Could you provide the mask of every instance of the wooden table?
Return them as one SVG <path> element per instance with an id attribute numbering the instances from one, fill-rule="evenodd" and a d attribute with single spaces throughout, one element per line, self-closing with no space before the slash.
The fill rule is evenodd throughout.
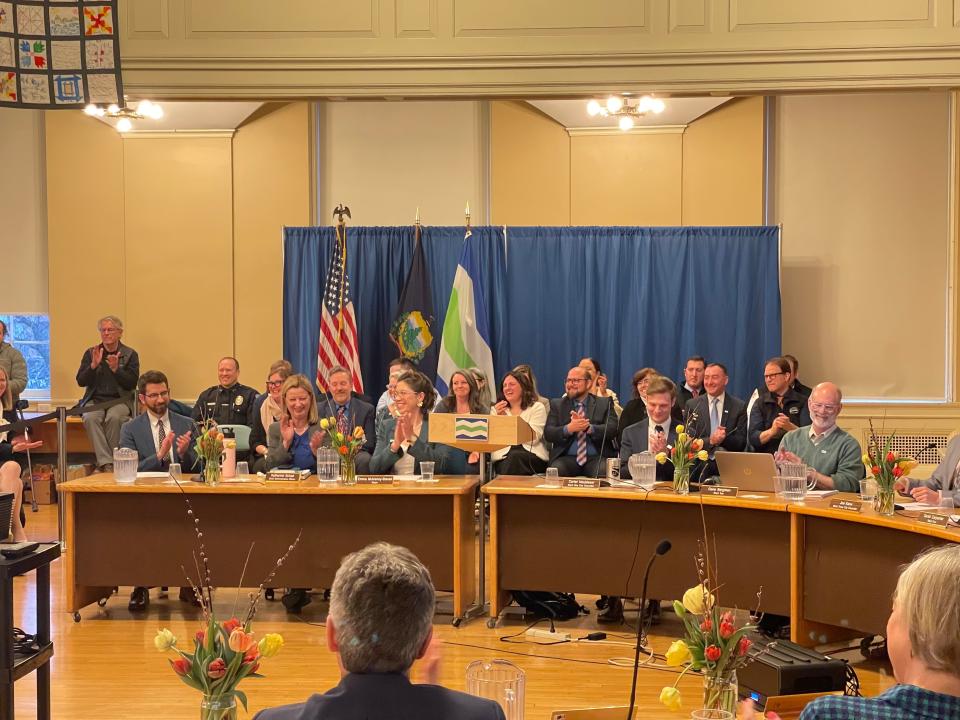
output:
<path id="1" fill-rule="evenodd" d="M 769 612 L 788 614 L 790 607 L 790 519 L 785 502 L 774 497 L 732 498 L 704 497 L 702 507 L 699 495 L 679 496 L 660 486 L 652 492 L 618 488 L 581 489 L 536 487 L 544 482 L 538 478 L 502 476 L 482 488 L 491 498 L 491 554 L 493 561 L 489 591 L 492 618 L 499 614 L 510 590 L 546 590 L 640 597 L 644 567 L 656 544 L 665 537 L 671 541 L 673 550 L 658 560 L 650 579 L 648 597 L 665 599 L 680 598 L 685 590 L 697 583 L 695 559 L 703 533 L 704 518 L 719 555 L 723 605 L 756 608 L 757 594 L 762 589 L 762 607 Z"/>
<path id="2" fill-rule="evenodd" d="M 144 478 L 127 485 L 118 485 L 111 474 L 98 474 L 60 484 L 65 513 L 67 607 L 78 621 L 80 608 L 108 596 L 114 586 L 178 586 L 186 584 L 184 568 L 196 579 L 193 557 L 197 543 L 183 495 L 188 496 L 202 528 L 215 587 L 238 587 L 250 542 L 256 542 L 242 585 L 256 587 L 302 530 L 302 539 L 271 583 L 276 587 L 329 587 L 343 556 L 379 539 L 407 547 L 430 569 L 436 588 L 453 592 L 453 614 L 458 619 L 475 596 L 475 559 L 474 502 L 477 476 L 442 477 L 434 484 L 407 482 L 396 485 L 359 485 L 320 484 L 314 476 L 303 482 L 225 482 L 213 488 L 185 480 L 182 491 L 169 480 Z"/>
<path id="3" fill-rule="evenodd" d="M 722 498 L 678 495 L 661 485 L 653 492 L 616 488 L 583 489 L 538 487 L 543 479 L 502 476 L 482 489 L 490 496 L 491 522 L 490 615 L 496 617 L 509 599 L 508 590 L 521 589 L 640 596 L 644 565 L 660 538 L 670 538 L 674 548 L 659 560 L 650 579 L 649 596 L 666 600 L 678 598 L 698 581 L 694 559 L 706 528 L 719 556 L 720 601 L 724 606 L 746 608 L 756 606 L 756 592 L 762 587 L 762 610 L 791 616 L 791 640 L 807 647 L 857 636 L 883 634 L 900 568 L 925 549 L 947 543 L 960 543 L 960 528 L 930 526 L 902 514 L 880 517 L 866 502 L 861 513 L 830 509 L 831 498 L 788 504 L 774 496 Z M 834 497 L 857 501 L 857 495 L 841 493 Z"/>

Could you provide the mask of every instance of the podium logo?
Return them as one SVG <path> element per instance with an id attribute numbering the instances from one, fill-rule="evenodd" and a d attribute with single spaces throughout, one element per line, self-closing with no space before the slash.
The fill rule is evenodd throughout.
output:
<path id="1" fill-rule="evenodd" d="M 455 417 L 455 439 L 460 440 L 483 442 L 488 441 L 489 431 L 489 423 L 487 418 L 459 417 Z"/>

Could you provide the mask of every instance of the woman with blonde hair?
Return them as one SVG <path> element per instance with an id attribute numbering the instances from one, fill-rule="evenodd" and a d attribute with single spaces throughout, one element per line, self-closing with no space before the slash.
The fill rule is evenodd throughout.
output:
<path id="1" fill-rule="evenodd" d="M 0 432 L 0 492 L 8 492 L 14 495 L 11 524 L 10 528 L 0 529 L 0 539 L 4 539 L 12 532 L 13 542 L 25 542 L 27 538 L 20 517 L 23 486 L 21 480 L 21 465 L 13 459 L 14 454 L 42 446 L 42 441 L 31 442 L 20 436 L 8 438 L 6 432 Z M 0 366 L 0 409 L 7 411 L 12 408 L 12 391 L 6 370 Z M 0 419 L 0 424 L 5 424 L 4 420 Z"/>
<path id="2" fill-rule="evenodd" d="M 266 465 L 268 469 L 285 466 L 316 471 L 316 455 L 326 435 L 319 424 L 319 414 L 315 396 L 309 379 L 301 374 L 290 375 L 283 383 L 280 392 L 280 403 L 282 410 L 279 421 L 272 423 L 267 433 L 268 443 L 268 451 L 266 457 Z"/>
<path id="3" fill-rule="evenodd" d="M 291 363 L 286 360 L 278 360 L 271 365 L 266 380 L 266 392 L 258 398 L 254 405 L 254 414 L 255 418 L 251 432 L 249 445 L 251 450 L 252 468 L 255 473 L 266 469 L 267 441 L 267 433 L 274 422 L 279 422 L 282 414 L 281 397 L 281 389 L 284 381 L 294 373 Z"/>

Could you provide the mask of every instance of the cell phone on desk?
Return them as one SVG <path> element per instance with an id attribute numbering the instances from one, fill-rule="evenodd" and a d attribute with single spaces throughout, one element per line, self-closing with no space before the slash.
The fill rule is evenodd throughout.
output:
<path id="1" fill-rule="evenodd" d="M 18 543 L 10 543 L 0 544 L 0 555 L 9 559 L 13 559 L 27 555 L 35 551 L 39 546 L 39 542 L 22 542 Z"/>

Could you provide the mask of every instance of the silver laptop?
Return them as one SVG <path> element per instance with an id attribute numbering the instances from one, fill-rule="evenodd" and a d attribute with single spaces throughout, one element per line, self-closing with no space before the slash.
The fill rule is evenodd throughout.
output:
<path id="1" fill-rule="evenodd" d="M 774 483 L 773 479 L 776 474 L 776 468 L 773 455 L 764 453 L 718 452 L 714 456 L 719 470 L 720 483 L 725 486 L 734 486 L 742 490 L 766 492 L 774 493 Z"/>

